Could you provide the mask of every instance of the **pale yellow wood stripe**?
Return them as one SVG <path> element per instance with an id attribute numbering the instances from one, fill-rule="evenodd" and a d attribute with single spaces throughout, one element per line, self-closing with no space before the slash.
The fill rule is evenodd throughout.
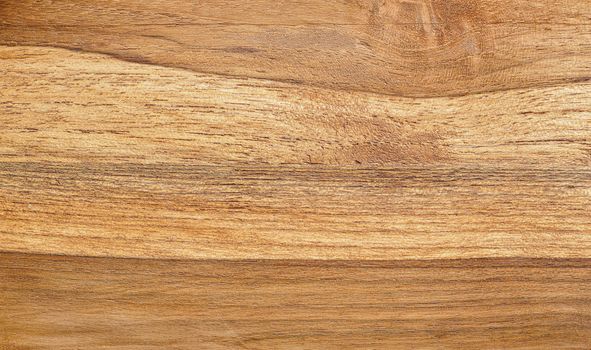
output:
<path id="1" fill-rule="evenodd" d="M 233 78 L 125 62 L 103 55 L 79 53 L 61 49 L 26 47 L 2 47 L 0 51 L 1 122 L 4 128 L 0 137 L 0 160 L 13 161 L 165 162 L 212 165 L 317 164 L 329 165 L 468 164 L 503 166 L 588 166 L 591 162 L 591 85 L 587 83 L 569 84 L 554 87 L 521 89 L 457 97 L 418 99 L 389 97 L 375 94 L 336 91 L 257 79 Z"/>

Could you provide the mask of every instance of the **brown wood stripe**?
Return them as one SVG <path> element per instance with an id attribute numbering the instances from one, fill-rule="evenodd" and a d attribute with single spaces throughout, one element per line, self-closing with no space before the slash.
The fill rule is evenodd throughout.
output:
<path id="1" fill-rule="evenodd" d="M 294 1 L 248 1 L 218 0 L 201 3 L 183 0 L 165 1 L 77 1 L 31 1 L 11 0 L 2 2 L 0 9 L 0 44 L 61 47 L 108 54 L 121 59 L 161 66 L 178 67 L 200 72 L 288 81 L 329 88 L 412 96 L 446 96 L 529 87 L 538 87 L 588 80 L 591 54 L 591 9 L 585 1 L 563 0 L 538 0 L 534 1 L 496 0 L 465 1 L 461 0 L 324 1 L 318 0 Z"/>
<path id="2" fill-rule="evenodd" d="M 588 349 L 591 343 L 591 260 L 545 259 L 485 259 L 481 260 L 376 262 L 354 261 L 193 261 L 63 257 L 14 254 L 0 254 L 0 345 L 7 349 L 55 349 L 57 344 L 60 349 L 100 348 L 111 349 L 148 349 L 164 347 L 182 349 L 356 349 L 361 348 L 390 349 L 394 348 L 531 349 Z"/>

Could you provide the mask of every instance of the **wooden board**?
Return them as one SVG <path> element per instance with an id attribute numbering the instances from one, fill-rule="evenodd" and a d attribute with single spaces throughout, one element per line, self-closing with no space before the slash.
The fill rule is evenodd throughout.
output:
<path id="1" fill-rule="evenodd" d="M 0 0 L 0 349 L 77 348 L 246 348 L 261 349 L 391 348 L 589 349 L 591 345 L 589 277 L 591 273 L 591 2 L 555 0 L 411 0 L 151 1 L 127 0 L 66 1 Z"/>
<path id="2" fill-rule="evenodd" d="M 186 0 L 146 1 L 136 0 L 60 1 L 4 0 L 0 8 L 2 30 L 0 41 L 10 45 L 37 45 L 105 53 L 120 59 L 160 66 L 184 68 L 193 71 L 294 82 L 343 90 L 368 91 L 399 95 L 422 96 L 445 96 L 517 88 L 547 86 L 588 80 L 591 61 L 591 8 L 587 0 L 476 0 L 311 0 L 253 1 L 219 0 L 200 2 Z"/>
<path id="3" fill-rule="evenodd" d="M 188 261 L 58 257 L 4 254 L 0 258 L 0 277 L 3 283 L 0 293 L 0 338 L 8 349 L 116 349 L 158 349 L 163 348 L 196 349 L 427 349 L 431 348 L 470 349 L 492 348 L 497 349 L 588 349 L 591 336 L 591 262 L 587 260 L 509 260 L 503 259 L 396 262 L 267 260 L 263 261 Z"/>

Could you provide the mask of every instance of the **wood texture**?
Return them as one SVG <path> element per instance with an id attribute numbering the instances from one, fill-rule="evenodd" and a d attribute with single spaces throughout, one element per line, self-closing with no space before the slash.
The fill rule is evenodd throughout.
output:
<path id="1" fill-rule="evenodd" d="M 153 1 L 128 0 L 124 1 L 101 0 L 90 3 L 82 0 L 62 1 L 4 0 L 0 8 L 1 23 L 0 43 L 11 45 L 59 46 L 71 49 L 104 53 L 126 60 L 187 69 L 192 71 L 290 81 L 331 88 L 414 96 L 437 96 L 553 85 L 588 80 L 591 66 L 591 7 L 587 1 L 569 0 L 480 0 L 476 1 L 454 0 L 299 0 L 271 2 L 267 0 L 243 1 L 221 0 L 198 2 L 183 0 Z"/>
<path id="2" fill-rule="evenodd" d="M 591 64 L 591 2 L 555 0 L 358 0 L 150 1 L 128 0 L 64 1 L 0 0 L 0 349 L 160 348 L 331 349 L 352 348 L 587 349 L 591 348 Z"/>
<path id="3" fill-rule="evenodd" d="M 157 349 L 163 348 L 196 349 L 390 349 L 394 348 L 507 349 L 589 349 L 591 335 L 591 265 L 589 260 L 443 260 L 435 262 L 289 261 L 152 261 L 148 260 L 36 256 L 0 254 L 0 277 L 4 282 L 0 287 L 0 337 L 8 349 L 67 349 L 94 348 Z"/>
<path id="4" fill-rule="evenodd" d="M 112 58 L 52 48 L 2 48 L 4 85 L 0 102 L 4 107 L 0 177 L 5 185 L 0 190 L 4 202 L 2 236 L 6 250 L 81 255 L 186 258 L 336 258 L 375 259 L 503 257 L 591 257 L 591 105 L 590 84 L 581 83 L 558 87 L 515 90 L 449 98 L 414 99 L 335 91 L 253 79 L 224 78 L 118 61 Z"/>

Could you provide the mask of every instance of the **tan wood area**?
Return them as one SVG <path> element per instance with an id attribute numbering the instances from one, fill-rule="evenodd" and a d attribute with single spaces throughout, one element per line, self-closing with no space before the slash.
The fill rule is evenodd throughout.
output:
<path id="1" fill-rule="evenodd" d="M 0 349 L 591 349 L 591 1 L 566 0 L 207 0 L 38 0 L 0 0 Z"/>

